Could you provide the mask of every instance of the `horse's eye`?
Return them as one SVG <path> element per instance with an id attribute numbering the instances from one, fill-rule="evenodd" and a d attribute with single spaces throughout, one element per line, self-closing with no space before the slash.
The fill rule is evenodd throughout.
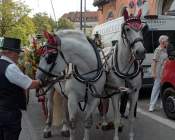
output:
<path id="1" fill-rule="evenodd" d="M 126 32 L 128 32 L 130 31 L 130 28 L 126 27 L 125 31 L 126 29 Z"/>
<path id="2" fill-rule="evenodd" d="M 46 60 L 47 64 L 51 64 L 51 63 L 55 62 L 56 58 L 57 58 L 57 54 L 53 53 L 49 54 L 48 53 L 48 57 L 47 55 Z"/>

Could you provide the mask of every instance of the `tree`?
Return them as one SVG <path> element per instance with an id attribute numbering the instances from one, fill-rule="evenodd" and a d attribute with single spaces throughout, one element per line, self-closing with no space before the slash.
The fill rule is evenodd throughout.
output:
<path id="1" fill-rule="evenodd" d="M 28 15 L 30 11 L 30 10 L 27 6 L 20 2 L 6 1 L 1 3 L 0 4 L 0 36 L 3 36 L 8 35 L 7 32 L 11 31 L 14 26 L 16 26 L 21 19 L 22 18 Z"/>
<path id="2" fill-rule="evenodd" d="M 48 13 L 38 13 L 34 15 L 33 20 L 34 23 L 36 27 L 36 34 L 42 34 L 44 30 L 46 30 L 50 32 L 51 31 L 56 28 L 56 22 L 54 22 L 54 20 L 50 17 L 46 14 Z"/>
<path id="3" fill-rule="evenodd" d="M 34 34 L 36 30 L 35 26 L 31 18 L 27 16 L 22 17 L 20 20 L 19 20 L 17 24 L 15 24 L 10 31 L 7 31 L 8 36 L 20 38 L 22 40 L 22 44 L 25 45 L 29 45 L 29 40 L 28 42 L 29 36 Z"/>
<path id="4" fill-rule="evenodd" d="M 60 18 L 58 22 L 57 27 L 59 29 L 74 29 L 75 28 L 73 22 L 72 23 L 69 19 L 65 18 Z"/>

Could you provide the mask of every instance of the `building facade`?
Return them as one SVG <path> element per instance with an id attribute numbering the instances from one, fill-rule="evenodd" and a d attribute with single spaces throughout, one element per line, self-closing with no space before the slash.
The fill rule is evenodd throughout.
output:
<path id="1" fill-rule="evenodd" d="M 86 34 L 90 35 L 93 28 L 94 27 L 98 24 L 98 12 L 96 11 L 85 11 L 87 12 L 83 12 L 82 15 L 82 31 L 83 29 L 86 33 Z M 80 12 L 71 12 L 64 14 L 62 17 L 66 18 L 73 22 L 76 29 L 79 30 L 80 30 L 80 22 L 81 16 Z"/>
<path id="2" fill-rule="evenodd" d="M 114 19 L 118 17 L 122 16 L 123 9 L 126 7 L 127 7 L 130 13 L 135 14 L 137 13 L 138 9 L 140 9 L 141 7 L 143 15 L 150 15 L 167 14 L 167 13 L 174 2 L 174 0 L 94 0 L 93 5 L 98 7 L 98 11 L 99 23 L 103 23 L 109 20 Z"/>

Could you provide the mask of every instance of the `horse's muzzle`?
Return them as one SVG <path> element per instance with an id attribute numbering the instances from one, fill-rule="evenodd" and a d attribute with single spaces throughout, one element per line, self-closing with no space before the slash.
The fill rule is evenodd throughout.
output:
<path id="1" fill-rule="evenodd" d="M 145 59 L 145 55 L 146 51 L 141 49 L 140 50 L 136 50 L 135 55 L 135 59 L 138 60 L 144 60 Z"/>

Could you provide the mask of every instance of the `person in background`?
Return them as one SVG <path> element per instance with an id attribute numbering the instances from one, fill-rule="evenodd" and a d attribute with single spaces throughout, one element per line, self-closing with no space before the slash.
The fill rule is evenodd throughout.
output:
<path id="1" fill-rule="evenodd" d="M 159 43 L 160 45 L 155 49 L 153 58 L 152 67 L 152 74 L 154 81 L 153 89 L 152 90 L 150 102 L 149 109 L 150 112 L 154 111 L 156 102 L 157 102 L 158 97 L 160 93 L 160 84 L 161 76 L 163 68 L 163 65 L 164 63 L 167 58 L 167 48 L 169 44 L 168 41 L 168 36 L 164 35 L 161 35 L 159 38 Z"/>
<path id="2" fill-rule="evenodd" d="M 18 140 L 21 130 L 21 121 L 22 115 L 21 110 L 26 110 L 26 99 L 25 90 L 30 89 L 38 88 L 42 86 L 42 82 L 38 80 L 33 80 L 22 72 L 17 65 L 18 60 L 19 56 L 22 51 L 20 47 L 20 43 L 21 41 L 20 39 L 5 37 L 1 40 L 0 46 L 1 50 L 0 65 L 0 140 Z"/>
<path id="3" fill-rule="evenodd" d="M 94 41 L 96 45 L 98 48 L 102 48 L 101 36 L 97 31 L 96 34 L 94 36 Z"/>

